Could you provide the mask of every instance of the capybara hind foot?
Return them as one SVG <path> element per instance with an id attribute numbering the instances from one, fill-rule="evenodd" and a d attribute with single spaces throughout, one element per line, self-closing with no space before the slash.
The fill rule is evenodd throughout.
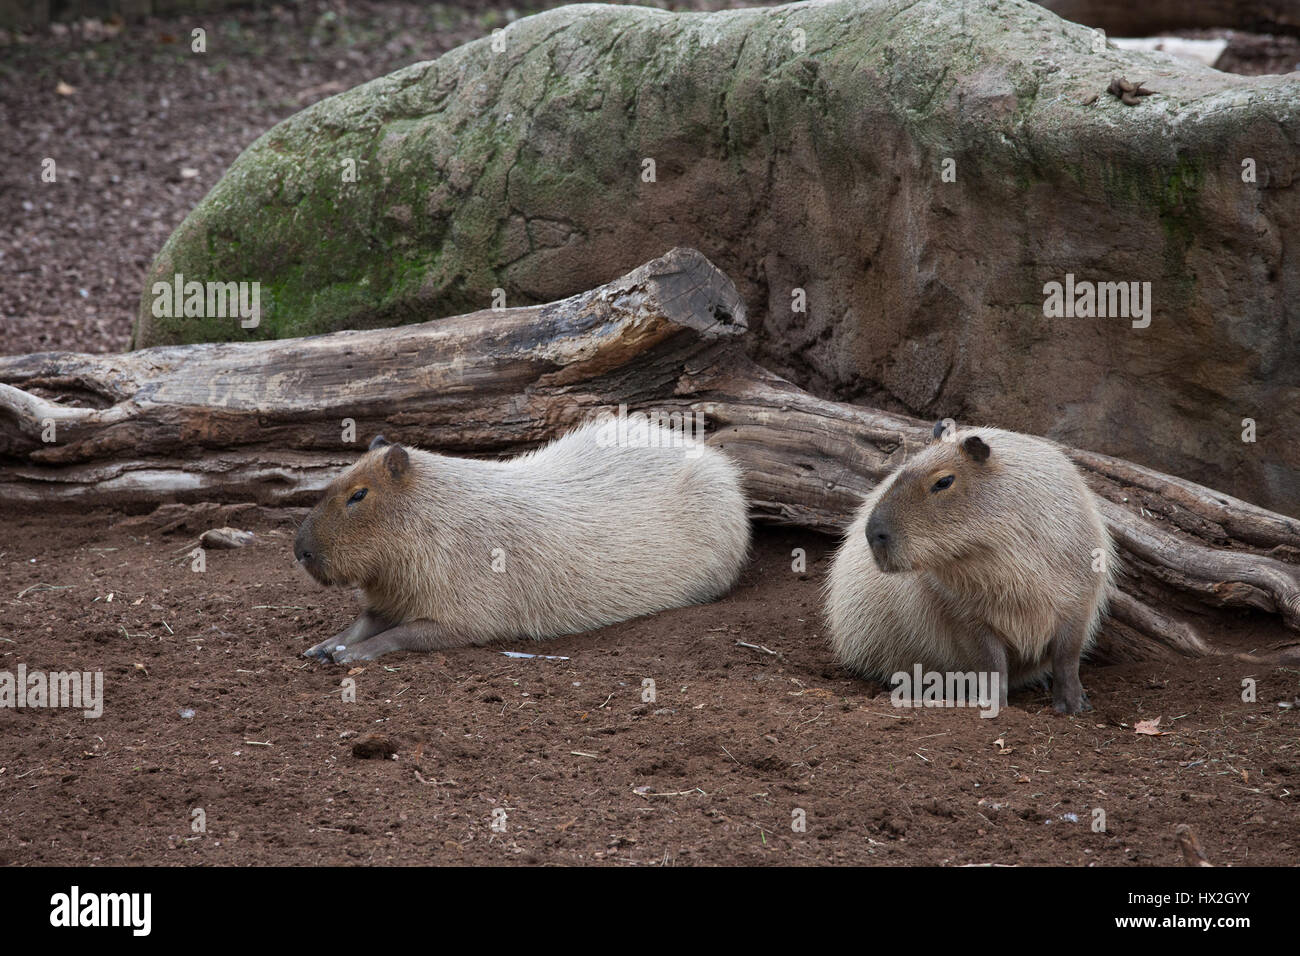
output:
<path id="1" fill-rule="evenodd" d="M 304 651 L 302 656 L 325 662 L 332 660 L 332 655 L 341 648 L 345 648 L 365 640 L 388 629 L 391 623 L 369 611 L 364 611 L 352 625 L 335 635 Z"/>
<path id="2" fill-rule="evenodd" d="M 1053 683 L 1053 706 L 1056 711 L 1063 714 L 1075 714 L 1093 709 L 1087 695 L 1077 677 L 1072 687 L 1067 685 Z"/>
<path id="3" fill-rule="evenodd" d="M 348 663 L 358 661 L 372 660 L 393 651 L 402 650 L 425 652 L 435 650 L 468 645 L 469 641 L 458 638 L 437 622 L 425 620 L 418 620 L 395 626 L 376 635 L 333 652 L 330 658 L 336 663 Z"/>

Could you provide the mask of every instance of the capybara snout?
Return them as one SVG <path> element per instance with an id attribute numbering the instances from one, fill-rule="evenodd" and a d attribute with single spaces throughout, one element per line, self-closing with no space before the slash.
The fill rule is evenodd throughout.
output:
<path id="1" fill-rule="evenodd" d="M 886 573 L 903 569 L 895 566 L 893 540 L 888 517 L 878 507 L 872 511 L 867 523 L 865 533 L 875 564 L 881 571 Z"/>
<path id="2" fill-rule="evenodd" d="M 319 551 L 314 538 L 312 517 L 310 514 L 296 533 L 293 549 L 295 560 L 315 579 L 323 583 L 328 583 L 323 579 L 323 571 L 319 559 Z"/>

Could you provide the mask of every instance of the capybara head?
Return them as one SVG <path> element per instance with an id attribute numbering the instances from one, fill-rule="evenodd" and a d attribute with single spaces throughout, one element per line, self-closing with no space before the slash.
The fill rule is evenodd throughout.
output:
<path id="1" fill-rule="evenodd" d="M 885 573 L 935 568 L 989 546 L 993 521 L 998 521 L 997 452 L 977 434 L 960 435 L 954 431 L 945 432 L 945 423 L 941 421 L 933 428 L 935 440 L 903 466 L 895 474 L 869 516 L 865 532 L 876 566 Z"/>
<path id="2" fill-rule="evenodd" d="M 328 487 L 299 530 L 294 543 L 295 558 L 316 580 L 325 585 L 363 586 L 377 577 L 388 549 L 400 501 L 411 478 L 409 455 L 401 445 L 389 443 L 377 435 L 364 456 Z"/>

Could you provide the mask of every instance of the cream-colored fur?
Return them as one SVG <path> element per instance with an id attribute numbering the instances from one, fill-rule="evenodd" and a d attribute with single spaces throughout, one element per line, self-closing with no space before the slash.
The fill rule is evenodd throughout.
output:
<path id="1" fill-rule="evenodd" d="M 979 669 L 978 648 L 971 635 L 985 624 L 1006 644 L 1011 686 L 1034 681 L 1052 670 L 1051 644 L 1059 629 L 1073 622 L 1086 629 L 1083 650 L 1093 644 L 1115 571 L 1114 550 L 1092 495 L 1074 465 L 1049 441 L 988 427 L 959 430 L 956 443 L 936 440 L 903 464 L 868 495 L 846 532 L 829 574 L 826 609 L 833 649 L 844 666 L 858 675 L 883 682 L 919 663 L 925 671 L 966 672 Z M 909 569 L 886 573 L 877 566 L 867 539 L 867 522 L 880 502 L 886 502 L 898 560 Z M 977 462 L 962 454 L 960 442 L 977 435 L 991 451 L 987 461 Z M 949 490 L 932 492 L 934 478 L 951 473 L 957 479 Z M 1103 556 L 1101 573 L 1094 569 L 1096 552 Z M 964 495 L 941 498 L 960 488 Z"/>
<path id="2" fill-rule="evenodd" d="M 599 423 L 578 428 L 539 450 L 505 461 L 464 460 L 407 447 L 410 463 L 401 491 L 386 498 L 367 541 L 338 543 L 352 553 L 345 564 L 355 568 L 368 608 L 392 624 L 431 619 L 469 645 L 525 636 L 538 639 L 584 631 L 657 611 L 714 600 L 732 587 L 748 557 L 750 526 L 739 470 L 724 454 L 702 445 L 684 449 L 667 430 L 650 427 L 661 447 L 602 447 Z M 381 467 L 386 448 L 378 448 L 353 466 L 361 473 Z"/>

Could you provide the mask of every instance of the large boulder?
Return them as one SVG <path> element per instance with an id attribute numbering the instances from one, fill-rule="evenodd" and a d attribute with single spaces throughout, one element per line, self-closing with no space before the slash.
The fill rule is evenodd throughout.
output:
<path id="1" fill-rule="evenodd" d="M 1100 35 L 1024 0 L 955 5 L 945 0 L 839 0 L 703 14 L 597 4 L 562 7 L 320 103 L 281 123 L 251 145 L 163 247 L 144 292 L 135 345 L 284 336 L 429 319 L 498 304 L 550 301 L 593 287 L 676 245 L 694 245 L 733 277 L 750 307 L 757 359 L 815 391 L 929 416 L 999 424 L 1139 461 L 1295 515 L 1300 497 L 1300 242 L 1300 151 L 1300 86 L 1293 77 L 1243 78 L 1110 47 Z M 260 281 L 261 322 L 251 330 L 228 318 L 156 318 L 152 284 L 184 281 Z M 1053 313 L 1052 285 L 1150 282 L 1150 320 Z M 1158 91 L 1129 106 L 1106 91 L 1122 75 Z M 1243 441 L 1243 418 L 1256 422 L 1255 441 Z"/>

